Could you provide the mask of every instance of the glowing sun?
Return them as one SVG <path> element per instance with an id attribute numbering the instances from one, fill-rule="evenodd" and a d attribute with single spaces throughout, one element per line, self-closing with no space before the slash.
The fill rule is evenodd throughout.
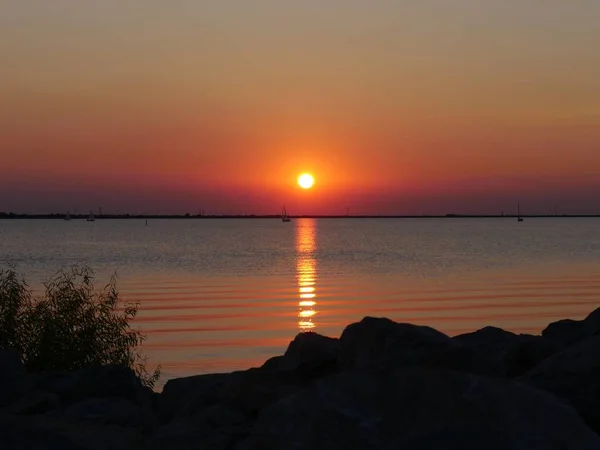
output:
<path id="1" fill-rule="evenodd" d="M 311 174 L 305 173 L 298 177 L 298 184 L 301 188 L 305 189 L 309 189 L 313 186 L 314 182 L 314 178 Z"/>

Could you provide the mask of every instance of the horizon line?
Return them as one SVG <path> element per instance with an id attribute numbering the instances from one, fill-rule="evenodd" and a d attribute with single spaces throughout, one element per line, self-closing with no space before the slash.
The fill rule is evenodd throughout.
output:
<path id="1" fill-rule="evenodd" d="M 379 214 L 359 214 L 355 215 L 347 214 L 343 215 L 339 214 L 330 215 L 320 214 L 288 215 L 292 219 L 301 219 L 305 218 L 318 219 L 387 219 L 436 218 L 514 218 L 522 217 L 527 218 L 599 218 L 600 214 L 483 214 L 463 214 L 449 213 L 447 214 Z M 136 214 L 126 213 L 124 214 L 104 214 L 94 215 L 94 219 L 211 219 L 282 219 L 280 214 L 201 214 Z M 0 212 L 0 219 L 65 219 L 68 214 L 60 213 L 8 213 Z M 85 220 L 90 214 L 79 213 L 68 216 L 75 220 Z"/>

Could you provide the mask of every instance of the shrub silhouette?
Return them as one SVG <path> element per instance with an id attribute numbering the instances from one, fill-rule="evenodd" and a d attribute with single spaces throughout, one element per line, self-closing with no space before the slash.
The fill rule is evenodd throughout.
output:
<path id="1" fill-rule="evenodd" d="M 138 349 L 145 339 L 140 331 L 132 328 L 130 323 L 137 313 L 138 303 L 126 303 L 121 300 L 116 285 L 116 275 L 112 276 L 109 283 L 99 291 L 94 288 L 94 274 L 90 268 L 76 266 L 69 269 L 62 269 L 45 284 L 45 296 L 34 298 L 25 280 L 18 275 L 13 267 L 0 270 L 0 348 L 13 348 L 20 352 L 25 367 L 31 372 L 50 371 L 70 371 L 86 367 L 114 364 L 125 365 L 133 369 L 145 385 L 153 387 L 160 375 L 160 367 L 149 373 L 146 367 L 146 358 Z"/>

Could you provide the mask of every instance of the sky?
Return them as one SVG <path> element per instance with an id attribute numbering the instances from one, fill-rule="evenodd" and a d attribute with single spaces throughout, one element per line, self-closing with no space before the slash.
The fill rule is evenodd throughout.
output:
<path id="1" fill-rule="evenodd" d="M 52 0 L 3 0 L 0 19 L 0 212 L 84 212 L 102 207 L 104 212 L 175 213 L 279 213 L 283 203 L 291 214 L 377 214 L 510 213 L 519 201 L 525 213 L 600 213 L 600 2 L 596 0 L 422 0 L 413 3 L 394 0 L 202 0 Z M 302 191 L 294 183 L 301 172 L 311 172 L 317 181 L 311 191 Z"/>

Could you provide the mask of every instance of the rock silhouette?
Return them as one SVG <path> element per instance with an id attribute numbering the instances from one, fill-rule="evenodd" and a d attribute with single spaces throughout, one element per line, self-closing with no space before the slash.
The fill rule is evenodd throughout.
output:
<path id="1" fill-rule="evenodd" d="M 260 367 L 224 374 L 208 374 L 169 380 L 160 394 L 145 388 L 129 368 L 117 366 L 94 367 L 70 373 L 26 373 L 15 351 L 0 350 L 0 441 L 3 449 L 105 449 L 324 450 L 340 448 L 394 450 L 479 449 L 500 450 L 600 449 L 600 354 L 600 308 L 581 321 L 564 320 L 549 324 L 540 336 L 515 334 L 491 326 L 452 338 L 432 328 L 369 317 L 346 327 L 339 339 L 308 332 L 297 335 L 283 355 L 270 358 Z"/>

